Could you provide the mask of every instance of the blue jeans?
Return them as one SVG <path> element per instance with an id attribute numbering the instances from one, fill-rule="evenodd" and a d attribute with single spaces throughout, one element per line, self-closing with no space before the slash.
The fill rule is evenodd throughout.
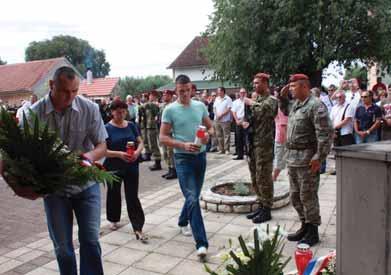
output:
<path id="1" fill-rule="evenodd" d="M 204 179 L 206 167 L 206 155 L 204 151 L 203 153 L 197 154 L 176 153 L 174 156 L 176 166 L 176 170 L 181 190 L 185 198 L 185 202 L 180 215 L 178 225 L 182 227 L 186 226 L 190 223 L 194 239 L 195 239 L 197 249 L 202 246 L 208 248 L 208 243 L 200 206 L 199 199 Z"/>
<path id="2" fill-rule="evenodd" d="M 76 261 L 72 238 L 73 226 L 73 211 L 75 214 L 79 229 L 78 235 L 80 244 L 80 275 L 99 275 L 103 274 L 103 269 L 101 257 L 101 248 L 99 243 L 99 239 L 101 199 L 99 184 L 95 184 L 80 193 L 71 197 L 62 197 L 54 195 L 49 196 L 44 199 L 44 203 L 49 233 L 54 245 L 56 255 L 61 275 L 77 275 L 77 270 Z"/>
<path id="3" fill-rule="evenodd" d="M 363 139 L 357 134 L 355 132 L 354 136 L 356 144 L 367 143 L 375 142 L 379 141 L 379 137 L 377 131 L 374 131 L 374 132 L 367 136 Z"/>

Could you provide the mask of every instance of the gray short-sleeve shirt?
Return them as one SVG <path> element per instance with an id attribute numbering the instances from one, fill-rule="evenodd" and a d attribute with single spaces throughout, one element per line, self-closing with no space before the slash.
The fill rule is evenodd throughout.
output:
<path id="1" fill-rule="evenodd" d="M 108 136 L 100 114 L 98 105 L 95 103 L 87 99 L 80 96 L 76 96 L 71 105 L 65 111 L 60 113 L 55 110 L 50 98 L 49 94 L 34 104 L 31 108 L 32 111 L 37 114 L 40 121 L 48 124 L 50 129 L 59 131 L 60 137 L 70 150 L 81 153 L 84 153 L 93 150 L 96 145 L 100 143 L 105 143 L 106 139 Z M 84 190 L 96 183 L 95 182 L 91 182 L 81 188 L 77 186 L 73 186 L 58 195 L 69 196 L 79 193 Z"/>

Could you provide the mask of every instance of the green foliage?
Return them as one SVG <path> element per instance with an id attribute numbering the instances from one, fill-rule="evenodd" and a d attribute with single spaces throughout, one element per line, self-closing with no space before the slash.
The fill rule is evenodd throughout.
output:
<path id="1" fill-rule="evenodd" d="M 355 78 L 359 79 L 361 83 L 367 83 L 368 79 L 367 67 L 364 65 L 356 63 L 354 63 L 346 69 L 344 79 L 349 80 L 347 79 Z"/>
<path id="2" fill-rule="evenodd" d="M 254 244 L 246 244 L 242 236 L 239 236 L 239 240 L 240 248 L 235 251 L 232 249 L 226 254 L 222 255 L 224 270 L 218 273 L 212 270 L 205 264 L 205 270 L 212 275 L 220 275 L 224 274 L 231 275 L 283 275 L 283 270 L 290 260 L 290 258 L 283 260 L 282 252 L 284 248 L 283 237 L 280 233 L 280 227 L 278 226 L 274 232 L 270 232 L 268 224 L 265 230 L 254 229 L 253 234 Z"/>
<path id="3" fill-rule="evenodd" d="M 238 182 L 233 185 L 234 191 L 234 192 L 240 196 L 248 196 L 250 193 L 250 189 L 248 184 L 244 182 Z"/>
<path id="4" fill-rule="evenodd" d="M 38 116 L 30 112 L 31 121 L 29 123 L 23 114 L 23 128 L 20 127 L 14 117 L 3 108 L 0 109 L 0 149 L 5 167 L 6 178 L 22 186 L 30 186 L 37 194 L 50 194 L 64 189 L 69 184 L 84 186 L 88 181 L 92 180 L 105 183 L 112 183 L 115 178 L 113 174 L 100 170 L 96 166 L 84 167 L 81 166 L 78 154 L 75 152 L 70 152 L 58 137 L 57 133 L 49 130 L 49 126 L 43 124 L 38 120 Z"/>
<path id="5" fill-rule="evenodd" d="M 380 61 L 391 72 L 391 49 L 388 44 L 391 39 L 391 15 L 391 1 L 379 0 L 299 0 L 214 0 L 215 11 L 211 16 L 211 21 L 205 33 L 209 38 L 209 45 L 205 51 L 212 67 L 215 71 L 218 79 L 233 81 L 247 86 L 251 81 L 254 74 L 260 71 L 270 72 L 274 83 L 285 82 L 290 74 L 300 72 L 308 74 L 314 84 L 320 87 L 322 71 L 334 60 L 347 67 L 354 61 L 359 60 L 367 64 Z"/>
<path id="6" fill-rule="evenodd" d="M 0 65 L 4 65 L 8 63 L 0 58 Z"/>
<path id="7" fill-rule="evenodd" d="M 25 51 L 25 60 L 28 61 L 45 59 L 61 57 L 65 56 L 78 70 L 84 76 L 87 68 L 91 68 L 93 72 L 94 77 L 103 77 L 109 74 L 110 70 L 110 65 L 106 60 L 105 52 L 102 50 L 97 50 L 90 45 L 88 41 L 71 36 L 65 35 L 54 36 L 51 40 L 37 41 L 31 42 Z"/>
<path id="8" fill-rule="evenodd" d="M 153 90 L 158 88 L 169 83 L 172 83 L 172 79 L 168 76 L 164 75 L 157 75 L 155 76 L 150 76 L 143 78 L 128 77 L 122 78 L 119 83 L 119 93 L 121 98 L 125 98 L 128 94 L 133 95 L 144 92 Z"/>

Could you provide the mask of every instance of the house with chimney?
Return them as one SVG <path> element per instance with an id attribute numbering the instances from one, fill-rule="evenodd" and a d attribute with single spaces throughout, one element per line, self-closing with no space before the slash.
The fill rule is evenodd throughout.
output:
<path id="1" fill-rule="evenodd" d="M 49 80 L 53 78 L 54 73 L 59 67 L 66 66 L 72 67 L 77 71 L 65 57 L 51 59 L 31 61 L 23 63 L 0 65 L 0 99 L 2 103 L 11 106 L 20 106 L 22 101 L 28 100 L 32 94 L 36 94 L 39 98 L 47 94 L 49 90 Z M 82 78 L 80 74 L 78 75 Z"/>
<path id="2" fill-rule="evenodd" d="M 238 84 L 227 82 L 217 81 L 213 79 L 214 73 L 213 69 L 209 65 L 209 63 L 206 57 L 203 53 L 203 48 L 207 47 L 208 43 L 208 37 L 196 36 L 171 64 L 166 68 L 172 70 L 173 81 L 178 75 L 183 74 L 188 75 L 199 91 L 204 90 L 212 91 L 217 89 L 218 87 L 225 86 L 227 93 L 231 94 L 239 90 L 239 86 Z M 158 88 L 158 91 L 163 91 L 166 89 L 174 89 L 175 87 L 174 83 L 171 83 Z"/>
<path id="3" fill-rule="evenodd" d="M 93 78 L 93 74 L 91 70 L 87 70 L 86 79 L 82 80 L 80 84 L 78 94 L 88 98 L 94 101 L 100 101 L 103 99 L 108 99 L 111 97 L 113 97 L 119 93 L 119 82 L 120 78 L 118 77 Z"/>

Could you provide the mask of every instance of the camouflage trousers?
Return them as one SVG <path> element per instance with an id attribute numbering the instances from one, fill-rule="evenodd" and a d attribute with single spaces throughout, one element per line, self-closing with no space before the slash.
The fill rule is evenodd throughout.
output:
<path id="1" fill-rule="evenodd" d="M 151 152 L 148 142 L 147 135 L 147 129 L 143 128 L 141 128 L 141 133 L 143 140 L 144 147 L 145 151 L 146 154 L 150 154 Z"/>
<path id="2" fill-rule="evenodd" d="M 158 143 L 158 129 L 146 129 L 146 138 L 150 151 L 153 160 L 161 160 L 161 155 Z"/>
<path id="3" fill-rule="evenodd" d="M 170 168 L 174 168 L 174 157 L 173 148 L 171 147 L 165 146 L 167 145 L 162 145 L 163 153 L 163 158 L 165 161 L 169 169 Z"/>
<path id="4" fill-rule="evenodd" d="M 252 184 L 254 190 L 257 196 L 257 200 L 260 205 L 260 207 L 264 207 L 271 208 L 273 204 L 274 189 L 272 177 L 273 165 L 272 160 L 268 161 L 261 159 L 257 158 L 256 154 L 252 149 L 249 154 L 249 161 L 248 161 Z"/>
<path id="5" fill-rule="evenodd" d="M 321 219 L 320 214 L 318 192 L 319 186 L 320 176 L 319 172 L 315 174 L 312 173 L 309 167 L 288 167 L 289 178 L 290 184 L 290 196 L 293 207 L 295 208 L 298 214 L 301 221 L 307 223 L 317 225 L 321 225 Z"/>

